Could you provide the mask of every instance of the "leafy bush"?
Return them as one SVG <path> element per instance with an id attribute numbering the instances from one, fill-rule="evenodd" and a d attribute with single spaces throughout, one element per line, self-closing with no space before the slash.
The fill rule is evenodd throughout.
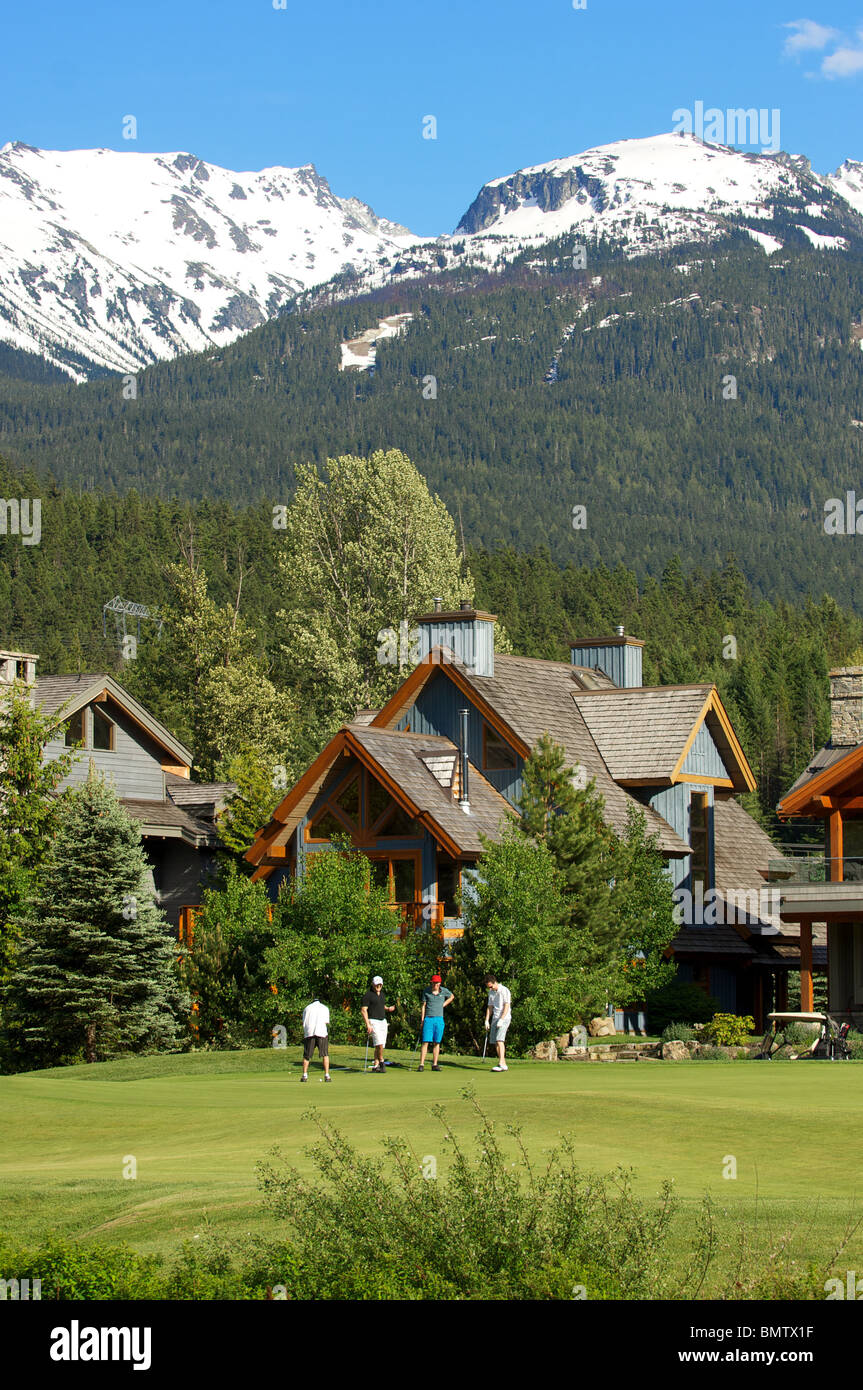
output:
<path id="1" fill-rule="evenodd" d="M 754 1019 L 750 1016 L 740 1016 L 723 1013 L 716 1013 L 703 1029 L 700 1036 L 707 1042 L 730 1046 L 738 1046 L 750 1041 L 754 1028 Z"/>
<path id="2" fill-rule="evenodd" d="M 796 1049 L 810 1048 L 818 1036 L 819 1030 L 818 1026 L 812 1027 L 802 1023 L 794 1023 L 787 1026 L 784 1032 L 784 1039 L 785 1043 Z"/>
<path id="3" fill-rule="evenodd" d="M 671 1022 L 666 1026 L 661 1035 L 661 1042 L 677 1040 L 684 1041 L 691 1041 L 696 1039 L 699 1035 L 697 1031 L 688 1024 L 675 1022 Z"/>
<path id="4" fill-rule="evenodd" d="M 719 1008 L 719 1001 L 708 995 L 699 987 L 691 983 L 676 979 L 647 995 L 648 1028 L 653 1035 L 661 1034 L 667 1025 L 673 1021 L 684 1020 L 689 1023 L 706 1022 L 712 1018 Z"/>
<path id="5" fill-rule="evenodd" d="M 480 1121 L 475 1156 L 460 1147 L 441 1107 L 434 1107 L 452 1157 L 447 1173 L 432 1179 L 406 1141 L 395 1138 L 382 1139 L 383 1159 L 360 1155 L 328 1121 L 312 1111 L 320 1137 L 311 1152 L 322 1182 L 314 1182 L 286 1164 L 261 1164 L 258 1172 L 272 1212 L 286 1220 L 300 1278 L 288 1291 L 294 1298 L 532 1299 L 571 1298 L 574 1285 L 584 1285 L 588 1299 L 656 1297 L 668 1265 L 666 1237 L 672 1214 L 671 1184 L 664 1184 L 658 1204 L 647 1207 L 632 1194 L 630 1176 L 621 1170 L 610 1177 L 587 1175 L 578 1168 L 568 1139 L 548 1156 L 542 1168 L 534 1168 L 516 1130 L 508 1129 L 516 1150 L 507 1154 L 471 1091 L 465 1093 Z"/>

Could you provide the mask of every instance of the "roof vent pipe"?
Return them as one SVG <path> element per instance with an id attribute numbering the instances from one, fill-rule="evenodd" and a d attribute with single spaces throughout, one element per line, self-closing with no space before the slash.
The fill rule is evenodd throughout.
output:
<path id="1" fill-rule="evenodd" d="M 465 813 L 470 813 L 468 774 L 468 758 L 467 754 L 468 742 L 468 724 L 469 712 L 468 708 L 463 708 L 459 711 L 460 725 L 460 787 L 459 806 Z"/>
<path id="2" fill-rule="evenodd" d="M 624 625 L 621 624 L 616 627 L 616 635 L 622 638 L 625 634 L 625 630 Z"/>
<path id="3" fill-rule="evenodd" d="M 442 611 L 442 605 L 443 601 L 442 597 L 435 597 L 433 601 L 434 605 L 434 612 L 438 613 Z"/>

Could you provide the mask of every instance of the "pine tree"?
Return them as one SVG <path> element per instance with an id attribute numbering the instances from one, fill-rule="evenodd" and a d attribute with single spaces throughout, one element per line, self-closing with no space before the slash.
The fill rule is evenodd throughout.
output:
<path id="1" fill-rule="evenodd" d="M 524 766 L 523 789 L 519 804 L 521 833 L 547 845 L 561 873 L 569 916 L 570 929 L 578 938 L 581 967 L 594 993 L 600 981 L 614 972 L 616 959 L 623 944 L 623 924 L 612 906 L 611 888 L 616 850 L 616 838 L 603 819 L 604 799 L 597 793 L 593 779 L 583 788 L 577 786 L 573 769 L 567 766 L 564 750 L 545 733 Z"/>
<path id="2" fill-rule="evenodd" d="M 17 964 L 6 993 L 9 1023 L 19 1044 L 19 1060 L 30 1066 L 83 1058 L 90 1063 L 121 1052 L 166 1049 L 175 1042 L 179 1021 L 188 1011 L 188 994 L 179 982 L 170 930 L 154 902 L 139 826 L 128 817 L 114 793 L 92 769 L 85 785 L 64 795 L 58 829 L 35 892 L 22 915 L 22 939 Z"/>

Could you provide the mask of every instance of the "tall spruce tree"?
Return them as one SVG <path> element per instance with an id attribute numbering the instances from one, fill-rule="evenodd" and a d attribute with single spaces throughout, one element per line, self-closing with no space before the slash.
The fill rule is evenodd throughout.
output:
<path id="1" fill-rule="evenodd" d="M 0 693 L 0 982 L 6 977 L 11 967 L 20 930 L 16 923 L 34 876 L 44 858 L 56 829 L 59 804 L 54 793 L 76 757 L 73 749 L 42 765 L 42 747 L 64 727 L 56 715 L 48 716 L 31 705 L 29 689 L 21 682 Z"/>
<path id="2" fill-rule="evenodd" d="M 561 873 L 571 932 L 577 935 L 582 972 L 591 979 L 590 993 L 596 993 L 605 979 L 610 990 L 615 973 L 617 957 L 624 944 L 624 925 L 612 902 L 611 882 L 614 872 L 617 841 L 603 817 L 604 799 L 596 790 L 594 779 L 581 788 L 572 768 L 567 765 L 563 748 L 544 733 L 524 766 L 523 789 L 519 802 L 521 833 L 547 845 Z"/>
<path id="3" fill-rule="evenodd" d="M 7 1019 L 18 1049 L 18 1062 L 30 1066 L 82 1059 L 91 1063 L 122 1052 L 166 1049 L 176 1041 L 179 1022 L 188 1013 L 189 997 L 179 979 L 170 929 L 154 902 L 139 826 L 128 817 L 114 792 L 92 769 L 85 784 L 63 796 L 58 828 L 36 890 L 22 915 L 22 938 L 16 966 L 6 991 Z"/>

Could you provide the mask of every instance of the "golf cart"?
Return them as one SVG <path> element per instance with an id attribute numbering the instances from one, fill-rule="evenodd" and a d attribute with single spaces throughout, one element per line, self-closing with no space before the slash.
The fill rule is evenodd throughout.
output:
<path id="1" fill-rule="evenodd" d="M 848 1059 L 850 1055 L 847 1038 L 850 1027 L 848 1023 L 838 1024 L 829 1014 L 817 1012 L 773 1012 L 768 1015 L 769 1027 L 763 1038 L 760 1051 L 756 1055 L 757 1059 L 770 1060 L 775 1052 L 785 1043 L 787 1030 L 792 1024 L 819 1024 L 819 1031 L 813 1038 L 811 1045 L 802 1049 L 798 1055 L 798 1059 Z"/>

